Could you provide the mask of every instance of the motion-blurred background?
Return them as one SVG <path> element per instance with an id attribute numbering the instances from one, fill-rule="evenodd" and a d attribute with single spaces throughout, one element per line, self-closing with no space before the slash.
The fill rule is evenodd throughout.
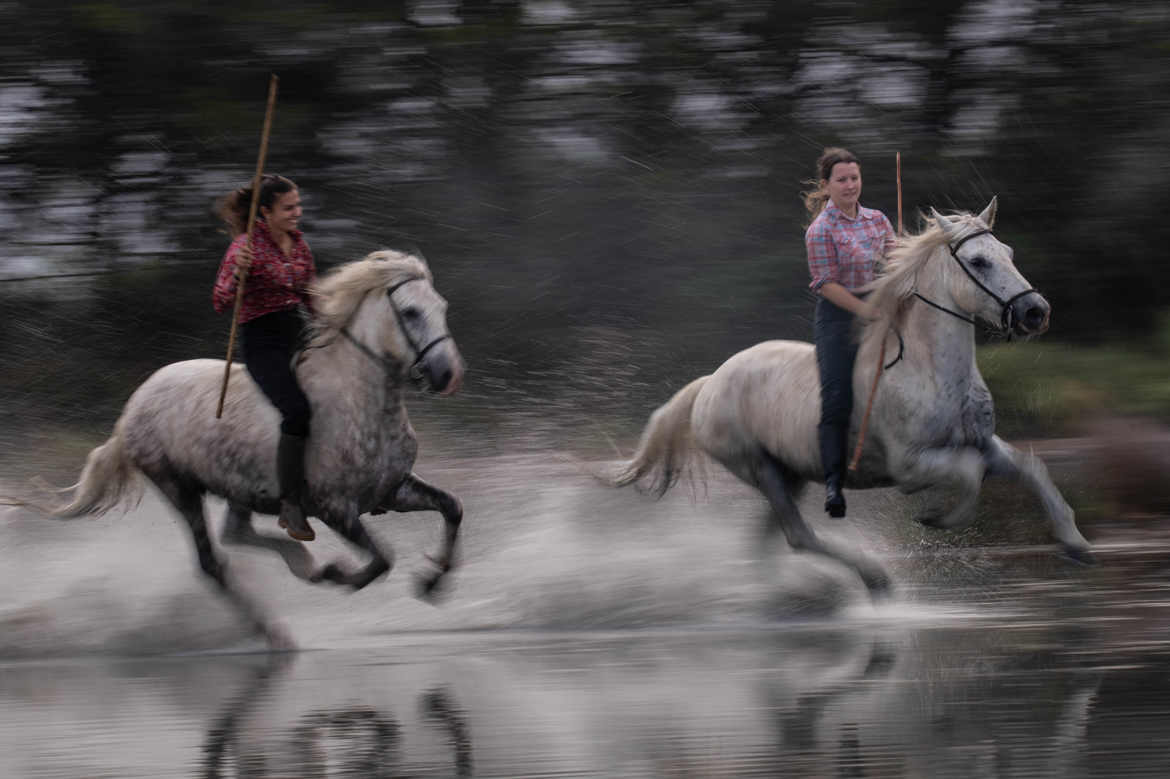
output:
<path id="1" fill-rule="evenodd" d="M 1015 247 L 1018 266 L 1055 307 L 1051 333 L 1031 344 L 988 343 L 980 355 L 1008 437 L 1076 436 L 1090 411 L 1170 416 L 1167 265 L 1170 152 L 1170 12 L 1163 3 L 1011 0 L 804 3 L 517 0 L 320 3 L 65 2 L 17 0 L 0 4 L 0 431 L 9 469 L 61 451 L 70 464 L 107 433 L 130 390 L 161 364 L 188 357 L 223 355 L 230 323 L 210 310 L 210 285 L 227 240 L 211 212 L 214 199 L 253 175 L 269 73 L 281 77 L 268 169 L 292 176 L 303 189 L 306 234 L 323 269 L 383 246 L 415 248 L 428 257 L 471 372 L 459 398 L 411 407 L 425 443 L 465 454 L 554 448 L 586 452 L 628 447 L 648 412 L 687 380 L 712 369 L 733 352 L 768 337 L 811 337 L 800 192 L 823 145 L 845 144 L 863 159 L 864 202 L 896 219 L 895 152 L 902 152 L 906 228 L 917 229 L 923 208 L 980 210 L 994 194 L 1000 197 L 999 236 Z"/>

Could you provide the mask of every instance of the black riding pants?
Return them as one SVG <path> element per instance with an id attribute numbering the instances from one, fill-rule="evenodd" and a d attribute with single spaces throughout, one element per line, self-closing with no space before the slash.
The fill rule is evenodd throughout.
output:
<path id="1" fill-rule="evenodd" d="M 854 315 L 821 297 L 817 302 L 814 329 L 815 350 L 820 381 L 822 409 L 818 432 L 822 463 L 826 480 L 834 478 L 844 481 L 849 428 L 853 403 L 852 382 L 853 368 L 858 348 L 854 327 Z"/>
<path id="2" fill-rule="evenodd" d="M 308 399 L 300 387 L 293 371 L 292 360 L 302 343 L 304 323 L 300 313 L 294 309 L 286 309 L 261 316 L 242 324 L 244 360 L 249 374 L 282 415 L 281 433 L 303 437 L 308 435 L 311 410 Z"/>

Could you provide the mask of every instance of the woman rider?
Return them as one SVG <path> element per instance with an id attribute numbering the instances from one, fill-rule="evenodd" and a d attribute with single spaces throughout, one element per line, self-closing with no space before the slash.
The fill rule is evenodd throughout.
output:
<path id="1" fill-rule="evenodd" d="M 826 488 L 825 511 L 833 518 L 845 517 L 846 509 L 843 487 L 852 403 L 852 373 L 858 346 L 853 329 L 854 318 L 872 319 L 870 305 L 853 292 L 874 279 L 875 267 L 894 245 L 895 233 L 889 221 L 882 212 L 859 205 L 862 182 L 859 160 L 846 149 L 827 147 L 817 161 L 817 176 L 803 198 L 811 219 L 805 238 L 812 290 L 818 293 L 814 330 L 815 349 L 821 386 L 821 414 L 818 435 Z"/>
<path id="2" fill-rule="evenodd" d="M 219 200 L 217 211 L 234 237 L 222 261 L 213 291 L 213 305 L 219 313 L 233 308 L 240 273 L 246 273 L 244 294 L 239 315 L 242 335 L 244 361 L 251 377 L 282 415 L 277 453 L 277 470 L 280 494 L 280 524 L 293 539 L 310 542 L 316 536 L 305 518 L 301 503 L 304 480 L 304 453 L 310 418 L 310 405 L 296 378 L 292 361 L 301 344 L 306 312 L 311 309 L 308 288 L 316 274 L 313 256 L 297 225 L 303 212 L 296 184 L 283 176 L 268 174 L 261 177 L 257 216 L 250 241 L 246 229 L 252 194 L 251 187 L 237 189 Z"/>

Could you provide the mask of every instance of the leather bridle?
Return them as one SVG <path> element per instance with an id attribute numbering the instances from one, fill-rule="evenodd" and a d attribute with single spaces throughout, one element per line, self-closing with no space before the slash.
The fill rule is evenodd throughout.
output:
<path id="1" fill-rule="evenodd" d="M 413 380 L 418 381 L 422 379 L 420 364 L 430 350 L 442 342 L 452 338 L 449 332 L 445 332 L 420 347 L 418 343 L 412 336 L 401 310 L 395 302 L 393 296 L 396 291 L 407 284 L 418 281 L 424 281 L 423 277 L 412 277 L 399 282 L 386 289 L 386 294 L 404 337 L 414 354 L 414 359 L 409 368 L 410 375 Z M 367 356 L 385 367 L 386 359 L 355 338 L 346 325 L 339 330 L 341 334 Z"/>
<path id="2" fill-rule="evenodd" d="M 985 293 L 1001 305 L 1001 328 L 1004 332 L 1011 333 L 1015 323 L 1015 316 L 1011 305 L 1021 297 L 1038 292 L 1035 288 L 1030 288 L 1016 294 L 1006 300 L 1002 298 L 989 288 L 976 276 L 959 256 L 958 251 L 965 243 L 974 238 L 986 234 L 990 234 L 992 230 L 984 228 L 973 232 L 953 243 L 947 243 L 951 255 L 968 277 Z M 976 323 L 974 319 L 930 300 L 915 290 L 913 294 L 922 301 L 935 308 L 973 325 Z"/>

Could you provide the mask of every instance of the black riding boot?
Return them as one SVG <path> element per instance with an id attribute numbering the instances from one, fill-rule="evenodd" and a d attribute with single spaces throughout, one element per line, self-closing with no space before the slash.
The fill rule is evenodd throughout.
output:
<path id="1" fill-rule="evenodd" d="M 833 518 L 843 518 L 846 514 L 846 504 L 843 492 L 843 486 L 845 471 L 845 452 L 847 441 L 847 430 L 835 425 L 821 424 L 818 429 L 823 465 L 825 473 L 826 494 L 825 511 Z"/>
<path id="2" fill-rule="evenodd" d="M 289 536 L 300 541 L 313 541 L 316 535 L 304 515 L 301 503 L 304 484 L 304 453 L 306 441 L 305 437 L 281 433 L 277 455 L 277 469 L 281 502 L 279 522 L 280 527 L 285 528 Z"/>

